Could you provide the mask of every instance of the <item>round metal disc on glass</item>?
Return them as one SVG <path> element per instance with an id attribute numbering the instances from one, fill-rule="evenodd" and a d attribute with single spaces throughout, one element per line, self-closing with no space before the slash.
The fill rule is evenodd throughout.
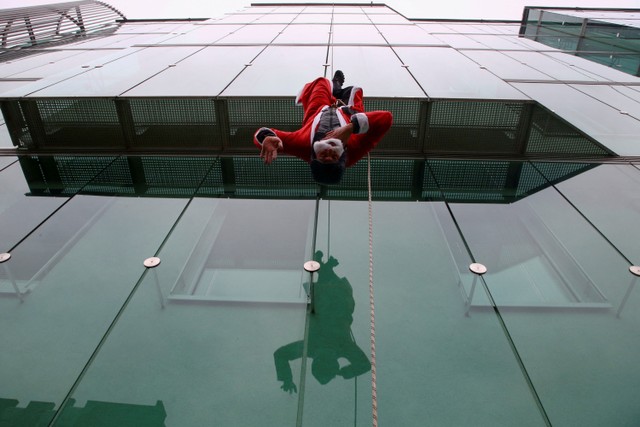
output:
<path id="1" fill-rule="evenodd" d="M 151 258 L 147 258 L 144 262 L 144 266 L 150 268 L 157 267 L 155 266 L 159 265 L 161 261 L 160 258 L 156 257 L 149 257 Z"/>
<path id="2" fill-rule="evenodd" d="M 9 253 L 0 253 L 0 263 L 4 262 L 10 259 L 11 258 L 11 254 Z"/>
<path id="3" fill-rule="evenodd" d="M 478 263 L 473 263 L 469 265 L 469 270 L 474 273 L 480 275 L 481 275 L 487 272 L 487 268 L 482 264 Z"/>
<path id="4" fill-rule="evenodd" d="M 636 276 L 640 276 L 640 266 L 631 266 L 630 265 L 629 270 L 632 274 Z"/>
<path id="5" fill-rule="evenodd" d="M 320 266 L 320 265 L 318 262 L 314 261 L 306 261 L 304 265 L 304 269 L 308 272 L 314 272 L 319 270 Z"/>

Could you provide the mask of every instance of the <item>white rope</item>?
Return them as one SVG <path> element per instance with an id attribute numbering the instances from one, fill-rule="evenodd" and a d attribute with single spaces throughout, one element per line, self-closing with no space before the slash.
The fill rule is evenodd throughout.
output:
<path id="1" fill-rule="evenodd" d="M 370 155 L 367 153 L 367 166 L 368 188 L 368 209 L 369 231 L 369 279 L 370 313 L 370 332 L 371 354 L 372 395 L 372 409 L 373 427 L 378 427 L 377 408 L 376 362 L 375 335 L 375 309 L 374 298 L 373 275 L 373 232 L 372 209 L 371 166 Z"/>

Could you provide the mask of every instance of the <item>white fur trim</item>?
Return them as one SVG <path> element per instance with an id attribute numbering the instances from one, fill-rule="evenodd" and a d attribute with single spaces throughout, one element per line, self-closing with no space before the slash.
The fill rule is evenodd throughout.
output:
<path id="1" fill-rule="evenodd" d="M 369 128 L 369 123 L 367 115 L 364 113 L 357 113 L 351 116 L 351 121 L 355 120 L 357 121 L 359 128 L 358 134 L 362 134 L 368 132 Z"/>

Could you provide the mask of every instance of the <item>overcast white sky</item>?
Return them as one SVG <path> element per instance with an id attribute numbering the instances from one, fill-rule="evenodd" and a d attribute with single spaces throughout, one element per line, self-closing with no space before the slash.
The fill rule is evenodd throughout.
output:
<path id="1" fill-rule="evenodd" d="M 373 3 L 384 3 L 409 18 L 486 19 L 499 19 L 520 20 L 524 6 L 587 7 L 622 8 L 640 8 L 640 0 L 503 0 L 393 0 L 379 1 Z M 128 19 L 141 18 L 209 18 L 218 17 L 250 5 L 252 0 L 104 0 L 104 2 L 113 6 L 122 12 Z M 9 8 L 51 3 L 61 3 L 65 0 L 0 0 L 0 8 Z M 284 0 L 273 0 L 270 2 L 287 3 L 305 3 L 300 1 Z M 336 0 L 332 3 L 357 3 L 357 0 Z M 319 3 L 323 0 L 314 0 Z"/>

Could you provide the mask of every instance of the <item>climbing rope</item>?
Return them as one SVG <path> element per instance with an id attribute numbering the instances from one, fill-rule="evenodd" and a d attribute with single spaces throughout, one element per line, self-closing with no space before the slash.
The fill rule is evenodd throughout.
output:
<path id="1" fill-rule="evenodd" d="M 378 427 L 377 410 L 376 362 L 375 335 L 375 309 L 374 298 L 373 275 L 373 232 L 372 207 L 371 165 L 370 155 L 367 153 L 367 167 L 368 189 L 368 210 L 369 232 L 369 286 L 370 308 L 370 334 L 371 356 L 372 393 L 372 409 L 373 427 Z"/>

